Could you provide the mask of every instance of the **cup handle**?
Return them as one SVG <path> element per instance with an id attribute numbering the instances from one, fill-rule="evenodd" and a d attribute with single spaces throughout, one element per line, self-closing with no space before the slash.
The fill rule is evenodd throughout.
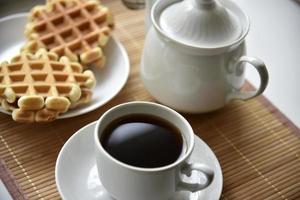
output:
<path id="1" fill-rule="evenodd" d="M 247 91 L 245 92 L 235 91 L 229 94 L 227 98 L 228 101 L 235 100 L 248 100 L 253 98 L 263 93 L 267 86 L 269 78 L 268 72 L 266 66 L 263 61 L 259 59 L 254 57 L 243 56 L 239 58 L 239 59 L 236 63 L 234 68 L 237 73 L 241 70 L 240 68 L 244 62 L 251 64 L 256 69 L 259 74 L 260 78 L 260 84 L 259 88 L 255 91 Z"/>
<path id="2" fill-rule="evenodd" d="M 201 190 L 209 186 L 213 180 L 214 174 L 213 170 L 212 170 L 207 166 L 203 164 L 198 163 L 194 163 L 190 164 L 189 163 L 185 163 L 181 168 L 179 176 L 179 181 L 177 186 L 178 190 L 183 190 L 187 191 L 194 192 Z M 188 175 L 186 176 L 191 176 L 191 174 L 193 170 L 195 170 L 201 172 L 206 178 L 206 182 L 204 183 L 188 183 L 183 180 L 183 174 Z"/>

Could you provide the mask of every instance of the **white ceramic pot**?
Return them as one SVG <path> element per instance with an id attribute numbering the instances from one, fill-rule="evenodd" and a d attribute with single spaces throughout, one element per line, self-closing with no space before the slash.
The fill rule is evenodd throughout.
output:
<path id="1" fill-rule="evenodd" d="M 268 82 L 268 73 L 265 64 L 259 59 L 246 56 L 246 51 L 245 38 L 249 30 L 249 18 L 242 12 L 238 6 L 228 0 L 222 0 L 220 5 L 224 6 L 237 16 L 238 22 L 225 22 L 224 29 L 228 27 L 233 27 L 233 31 L 228 29 L 226 34 L 222 35 L 217 31 L 220 26 L 215 19 L 209 19 L 205 16 L 197 14 L 198 10 L 194 11 L 186 11 L 189 13 L 195 13 L 196 19 L 189 19 L 182 23 L 172 22 L 170 19 L 176 18 L 176 16 L 165 16 L 168 15 L 181 15 L 177 12 L 162 13 L 171 5 L 178 2 L 186 5 L 187 9 L 192 9 L 188 3 L 192 2 L 197 2 L 197 0 L 188 0 L 184 1 L 176 0 L 166 0 L 162 1 L 157 1 L 152 8 L 151 16 L 152 24 L 146 38 L 142 59 L 141 68 L 141 76 L 146 88 L 158 101 L 179 111 L 191 113 L 198 113 L 212 111 L 221 108 L 234 99 L 248 100 L 262 93 L 266 87 Z M 256 91 L 240 92 L 245 80 L 244 75 L 246 62 L 256 68 L 261 79 L 260 87 Z M 211 1 L 200 0 L 198 2 L 209 2 Z M 184 10 L 180 4 L 179 9 Z M 204 11 L 205 15 L 209 11 Z M 202 20 L 212 20 L 207 22 Z M 240 27 L 236 27 L 239 22 Z M 208 31 L 203 33 L 203 29 Z M 171 24 L 165 25 L 170 22 Z"/>

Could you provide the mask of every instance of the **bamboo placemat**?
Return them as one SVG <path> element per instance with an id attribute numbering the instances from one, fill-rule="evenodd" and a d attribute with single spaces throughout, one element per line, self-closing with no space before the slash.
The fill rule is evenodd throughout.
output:
<path id="1" fill-rule="evenodd" d="M 224 178 L 224 185 L 222 199 L 282 199 L 287 200 L 300 199 L 300 149 L 299 130 L 292 124 L 273 106 L 262 97 L 246 102 L 235 102 L 216 112 L 200 115 L 185 115 L 198 135 L 209 144 L 216 154 L 222 166 Z M 60 199 L 54 180 L 54 169 L 57 156 L 61 148 L 68 138 L 80 128 L 89 123 L 98 119 L 102 113 L 113 106 L 124 102 L 136 100 L 154 101 L 145 90 L 139 77 L 139 65 L 144 36 L 144 18 L 143 11 L 128 11 L 119 0 L 108 0 L 103 2 L 113 10 L 117 24 L 115 34 L 120 39 L 127 49 L 131 64 L 131 71 L 129 79 L 125 87 L 117 97 L 103 107 L 88 114 L 70 119 L 60 120 L 47 124 L 24 125 L 15 123 L 9 116 L 0 113 L 0 154 L 22 188 L 30 199 Z"/>

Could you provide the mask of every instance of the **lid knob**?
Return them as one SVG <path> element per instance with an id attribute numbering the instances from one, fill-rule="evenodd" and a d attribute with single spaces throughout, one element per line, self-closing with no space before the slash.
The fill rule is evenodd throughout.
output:
<path id="1" fill-rule="evenodd" d="M 191 0 L 194 1 L 195 4 L 199 6 L 213 4 L 215 4 L 215 0 Z"/>

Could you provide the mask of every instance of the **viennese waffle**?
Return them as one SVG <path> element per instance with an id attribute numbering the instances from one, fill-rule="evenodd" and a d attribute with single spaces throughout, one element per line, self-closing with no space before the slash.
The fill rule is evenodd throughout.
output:
<path id="1" fill-rule="evenodd" d="M 33 53 L 37 51 L 40 48 L 44 48 L 49 51 L 54 52 L 59 56 L 67 56 L 72 61 L 78 61 L 84 66 L 93 65 L 101 68 L 105 62 L 105 57 L 103 54 L 102 49 L 107 43 L 114 25 L 112 16 L 108 9 L 100 4 L 98 0 L 48 0 L 46 5 L 34 7 L 30 13 L 29 22 L 26 27 L 25 34 L 29 41 L 23 48 L 23 50 Z"/>
<path id="2" fill-rule="evenodd" d="M 49 52 L 41 48 L 36 54 L 32 54 L 24 52 L 12 58 L 10 63 L 5 62 L 1 64 L 0 71 L 0 99 L 2 108 L 12 112 L 12 116 L 15 121 L 24 122 L 48 122 L 54 120 L 61 113 L 66 112 L 69 108 L 84 103 L 89 102 L 92 94 L 91 90 L 95 85 L 96 80 L 92 71 L 88 70 L 82 72 L 82 66 L 78 63 L 72 62 L 66 57 L 61 57 L 58 61 L 58 57 L 55 53 Z"/>

